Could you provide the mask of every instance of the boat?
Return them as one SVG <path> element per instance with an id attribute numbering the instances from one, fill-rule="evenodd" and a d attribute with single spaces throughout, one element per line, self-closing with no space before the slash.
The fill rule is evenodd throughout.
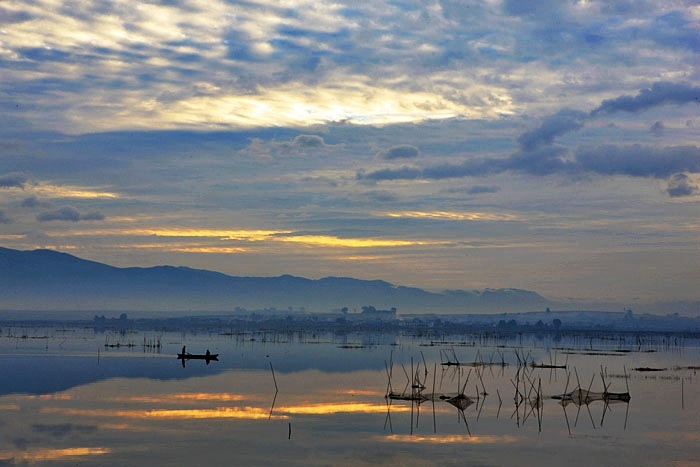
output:
<path id="1" fill-rule="evenodd" d="M 186 352 L 186 348 L 183 346 L 182 352 L 177 354 L 177 359 L 182 361 L 183 368 L 185 365 L 185 360 L 205 360 L 206 364 L 208 365 L 210 361 L 218 361 L 219 353 L 212 354 L 208 349 L 205 354 L 194 354 Z"/>
<path id="2" fill-rule="evenodd" d="M 184 359 L 188 360 L 192 359 L 205 360 L 214 360 L 218 361 L 219 354 L 204 354 L 178 353 L 177 356 L 178 359 Z"/>

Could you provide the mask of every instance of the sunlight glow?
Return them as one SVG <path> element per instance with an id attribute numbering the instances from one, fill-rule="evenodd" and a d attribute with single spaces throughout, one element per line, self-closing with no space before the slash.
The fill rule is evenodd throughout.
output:
<path id="1" fill-rule="evenodd" d="M 209 238 L 214 240 L 227 241 L 260 242 L 265 241 L 287 243 L 296 243 L 314 246 L 357 248 L 401 247 L 431 245 L 445 245 L 451 242 L 363 238 L 342 238 L 326 235 L 294 235 L 292 230 L 227 230 L 205 229 L 165 228 L 141 229 L 100 229 L 81 231 L 64 232 L 48 231 L 44 233 L 50 237 L 83 236 L 144 236 L 190 238 Z M 197 244 L 191 245 L 180 243 L 176 245 L 166 244 L 149 243 L 144 245 L 130 245 L 130 248 L 138 248 L 177 252 L 196 253 L 238 253 L 248 251 L 243 247 L 233 247 Z"/>
<path id="2" fill-rule="evenodd" d="M 331 236 L 319 235 L 301 235 L 297 236 L 279 237 L 274 240 L 285 242 L 289 242 L 300 243 L 308 245 L 338 247 L 360 248 L 377 247 L 397 247 L 423 245 L 429 244 L 429 242 L 417 241 L 395 240 L 363 239 L 341 238 Z"/>
<path id="3" fill-rule="evenodd" d="M 159 122 L 168 122 L 172 125 L 192 125 L 221 124 L 247 127 L 308 126 L 334 121 L 365 125 L 404 123 L 460 117 L 474 112 L 468 107 L 450 100 L 440 95 L 429 92 L 384 88 L 370 82 L 367 76 L 347 76 L 342 83 L 328 83 L 324 86 L 311 88 L 301 83 L 283 84 L 276 88 L 259 88 L 256 95 L 240 95 L 196 96 L 164 106 L 160 105 Z M 139 117 L 134 115 L 136 122 Z"/>
<path id="4" fill-rule="evenodd" d="M 441 220 L 458 220 L 481 221 L 512 221 L 519 220 L 517 216 L 510 214 L 503 214 L 480 212 L 459 212 L 437 211 L 430 212 L 418 211 L 407 211 L 403 212 L 390 212 L 383 215 L 394 218 L 407 218 Z"/>
<path id="5" fill-rule="evenodd" d="M 96 187 L 59 186 L 47 184 L 39 184 L 32 186 L 31 191 L 38 196 L 42 198 L 64 198 L 87 199 L 116 199 L 121 197 L 116 193 L 103 191 Z"/>

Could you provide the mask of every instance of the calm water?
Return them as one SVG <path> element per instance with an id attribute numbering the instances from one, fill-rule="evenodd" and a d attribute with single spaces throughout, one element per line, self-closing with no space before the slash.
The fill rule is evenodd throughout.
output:
<path id="1" fill-rule="evenodd" d="M 91 329 L 2 327 L 0 339 L 0 464 L 131 465 L 558 465 L 700 465 L 700 398 L 697 370 L 700 365 L 698 340 L 672 337 L 568 336 L 520 336 L 500 337 L 458 336 L 420 337 L 374 334 L 254 333 L 222 335 L 218 332 L 161 332 L 97 333 Z M 587 400 L 563 402 L 551 398 L 577 388 L 601 394 L 630 392 L 630 402 L 593 394 Z M 192 353 L 220 353 L 219 361 L 189 360 L 183 365 L 175 356 L 185 344 Z M 533 368 L 531 362 L 559 366 L 567 368 Z"/>

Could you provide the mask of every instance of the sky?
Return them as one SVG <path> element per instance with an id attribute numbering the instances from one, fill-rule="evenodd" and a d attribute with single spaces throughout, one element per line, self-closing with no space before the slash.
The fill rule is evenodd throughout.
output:
<path id="1" fill-rule="evenodd" d="M 25 250 L 47 247 L 116 266 L 182 265 L 244 276 L 356 277 L 433 290 L 513 287 L 532 290 L 552 299 L 611 301 L 628 305 L 700 298 L 700 7 L 696 1 L 439 0 L 435 1 L 232 1 L 214 0 L 112 1 L 4 0 L 0 2 L 0 246 Z"/>

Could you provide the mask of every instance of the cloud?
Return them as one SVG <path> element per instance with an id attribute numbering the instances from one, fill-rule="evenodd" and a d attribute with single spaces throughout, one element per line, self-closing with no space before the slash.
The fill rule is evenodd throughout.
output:
<path id="1" fill-rule="evenodd" d="M 649 129 L 653 136 L 660 137 L 664 134 L 665 127 L 664 123 L 661 121 L 656 121 Z"/>
<path id="2" fill-rule="evenodd" d="M 31 196 L 26 198 L 21 202 L 21 206 L 23 207 L 32 208 L 41 206 L 43 203 L 40 202 L 36 196 Z"/>
<path id="3" fill-rule="evenodd" d="M 500 187 L 496 186 L 476 185 L 466 189 L 467 194 L 474 194 L 495 193 L 500 191 Z"/>
<path id="4" fill-rule="evenodd" d="M 381 181 L 398 180 L 432 179 L 436 180 L 510 172 L 517 172 L 540 176 L 555 174 L 577 174 L 624 175 L 635 177 L 665 178 L 680 172 L 700 173 L 700 148 L 693 146 L 659 147 L 636 145 L 606 145 L 580 149 L 572 154 L 565 148 L 558 146 L 545 146 L 533 151 L 522 151 L 504 159 L 496 158 L 469 160 L 461 164 L 445 164 L 423 168 L 407 167 L 396 169 L 382 169 L 372 172 L 358 172 L 357 178 L 361 180 Z"/>
<path id="5" fill-rule="evenodd" d="M 565 3 L 557 0 L 541 0 L 537 1 L 525 0 L 504 0 L 502 6 L 504 13 L 511 16 L 533 16 L 535 15 L 548 17 L 561 9 Z"/>
<path id="6" fill-rule="evenodd" d="M 390 148 L 381 152 L 377 153 L 376 157 L 381 159 L 388 160 L 401 159 L 414 158 L 419 157 L 420 151 L 417 147 L 410 145 L 398 145 Z"/>
<path id="7" fill-rule="evenodd" d="M 8 218 L 4 212 L 5 211 L 0 210 L 0 224 L 8 224 L 12 223 L 12 219 Z"/>
<path id="8" fill-rule="evenodd" d="M 322 148 L 326 146 L 326 144 L 323 138 L 317 135 L 303 134 L 295 137 L 292 143 L 293 146 L 297 148 Z"/>
<path id="9" fill-rule="evenodd" d="M 640 112 L 656 106 L 671 104 L 700 103 L 700 87 L 687 85 L 682 83 L 664 82 L 656 82 L 649 88 L 643 89 L 635 96 L 624 95 L 614 99 L 604 100 L 601 105 L 592 111 L 590 115 L 595 116 L 599 114 L 610 114 L 621 111 L 628 112 Z"/>
<path id="10" fill-rule="evenodd" d="M 388 191 L 377 190 L 375 191 L 369 191 L 362 194 L 362 197 L 372 202 L 387 203 L 394 202 L 398 199 L 396 195 Z"/>
<path id="11" fill-rule="evenodd" d="M 520 135 L 517 140 L 523 150 L 528 151 L 534 150 L 543 145 L 552 144 L 555 138 L 570 132 L 576 131 L 582 128 L 587 117 L 587 114 L 583 112 L 569 109 L 563 109 L 555 114 L 545 118 L 542 124 L 537 129 L 526 132 Z"/>
<path id="12" fill-rule="evenodd" d="M 70 434 L 76 431 L 85 433 L 86 432 L 92 432 L 97 430 L 97 426 L 93 425 L 80 425 L 69 423 L 63 424 L 32 424 L 32 430 L 38 433 L 47 434 L 56 437 L 62 437 Z"/>
<path id="13" fill-rule="evenodd" d="M 448 188 L 445 192 L 449 194 L 461 194 L 474 195 L 500 192 L 501 188 L 495 185 L 491 186 L 485 185 L 473 185 L 475 186 L 461 187 L 456 187 Z"/>
<path id="14" fill-rule="evenodd" d="M 672 197 L 682 197 L 695 195 L 699 191 L 698 186 L 693 184 L 691 179 L 686 174 L 678 173 L 671 176 L 668 182 L 667 193 Z"/>
<path id="15" fill-rule="evenodd" d="M 82 215 L 78 210 L 70 206 L 65 206 L 56 210 L 44 212 L 37 215 L 37 220 L 42 222 L 53 221 L 68 221 L 72 222 L 85 221 L 102 220 L 106 217 L 97 211 L 90 212 Z"/>
<path id="16" fill-rule="evenodd" d="M 421 178 L 423 177 L 423 170 L 419 168 L 406 166 L 396 169 L 382 169 L 366 173 L 363 171 L 358 171 L 356 178 L 360 180 L 380 181 L 385 180 L 411 180 Z"/>
<path id="17" fill-rule="evenodd" d="M 700 95 L 700 88 L 674 83 L 658 82 L 649 89 L 644 89 L 635 97 L 625 96 L 605 101 L 590 114 L 572 109 L 564 109 L 543 119 L 539 127 L 523 133 L 516 139 L 521 149 L 507 157 L 493 157 L 469 159 L 459 164 L 442 164 L 424 167 L 405 166 L 394 169 L 381 169 L 367 172 L 361 170 L 357 172 L 357 180 L 379 181 L 429 179 L 436 180 L 512 172 L 516 172 L 539 176 L 554 174 L 580 174 L 623 175 L 635 177 L 666 178 L 678 173 L 700 173 L 700 148 L 690 145 L 665 147 L 608 144 L 584 147 L 573 150 L 555 143 L 556 138 L 581 129 L 587 120 L 600 113 L 612 113 L 618 111 L 642 111 L 652 107 L 671 103 L 680 104 L 697 100 Z M 657 121 L 649 130 L 660 137 L 665 127 L 662 121 Z M 677 188 L 682 192 L 684 185 Z"/>
<path id="18" fill-rule="evenodd" d="M 19 188 L 24 189 L 27 179 L 25 175 L 18 173 L 11 173 L 0 176 L 0 188 Z"/>
<path id="19" fill-rule="evenodd" d="M 652 147 L 635 144 L 630 146 L 608 145 L 603 145 L 593 148 L 585 148 L 576 152 L 576 166 L 580 171 L 589 172 L 605 175 L 625 175 L 635 177 L 642 177 L 665 178 L 677 173 L 685 172 L 700 173 L 700 148 L 696 146 Z"/>

